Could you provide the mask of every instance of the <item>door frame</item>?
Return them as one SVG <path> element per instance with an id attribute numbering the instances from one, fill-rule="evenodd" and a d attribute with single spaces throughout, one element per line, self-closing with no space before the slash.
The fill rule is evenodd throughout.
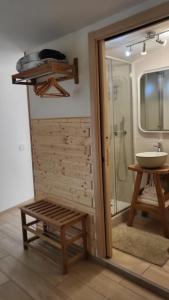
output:
<path id="1" fill-rule="evenodd" d="M 104 69 L 104 49 L 103 44 L 106 39 L 116 37 L 123 34 L 131 32 L 156 23 L 162 21 L 169 19 L 169 2 L 154 7 L 130 17 L 95 31 L 89 33 L 89 52 L 90 74 L 91 105 L 92 135 L 93 168 L 94 178 L 94 191 L 96 215 L 96 225 L 97 247 L 97 255 L 100 257 L 111 257 L 112 250 L 111 237 L 111 223 L 109 194 L 108 188 L 106 182 L 106 166 L 108 166 L 109 157 L 108 148 L 108 144 L 105 126 L 106 122 L 105 117 L 106 111 L 104 108 L 106 97 L 104 82 L 104 78 L 105 74 Z"/>

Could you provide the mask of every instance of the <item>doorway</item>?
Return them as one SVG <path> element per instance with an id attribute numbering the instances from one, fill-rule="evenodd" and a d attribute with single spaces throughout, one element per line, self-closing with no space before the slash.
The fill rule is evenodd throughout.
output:
<path id="1" fill-rule="evenodd" d="M 160 5 L 159 7 L 150 10 L 143 14 L 133 17 L 109 27 L 93 33 L 89 36 L 90 48 L 91 69 L 92 105 L 93 133 L 94 137 L 93 146 L 95 156 L 94 163 L 95 184 L 96 210 L 96 222 L 98 241 L 98 253 L 100 257 L 112 257 L 112 232 L 111 217 L 128 208 L 129 199 L 126 197 L 128 201 L 121 201 L 128 204 L 124 209 L 117 207 L 117 201 L 120 200 L 122 188 L 119 188 L 120 184 L 124 184 L 126 177 L 126 167 L 125 169 L 127 155 L 125 150 L 126 140 L 126 120 L 124 115 L 119 113 L 118 124 L 119 130 L 116 125 L 116 120 L 117 112 L 112 118 L 112 126 L 105 125 L 110 117 L 108 116 L 110 102 L 105 103 L 105 99 L 111 98 L 115 97 L 111 104 L 114 111 L 118 110 L 117 99 L 118 101 L 118 89 L 119 81 L 114 85 L 112 95 L 110 92 L 110 85 L 109 88 L 109 92 L 103 79 L 108 76 L 113 76 L 111 68 L 112 68 L 112 62 L 118 66 L 117 69 L 123 64 L 130 75 L 130 64 L 125 62 L 117 63 L 117 57 L 113 58 L 111 56 L 111 63 L 109 56 L 106 60 L 105 47 L 105 42 L 112 37 L 122 36 L 122 34 L 128 33 L 163 20 L 169 16 L 169 5 Z M 133 159 L 132 135 L 131 133 L 130 142 L 127 143 L 128 149 L 130 148 L 130 158 Z M 116 204 L 113 213 L 110 213 L 112 204 L 110 200 L 111 198 Z M 126 191 L 126 193 L 132 193 L 132 183 L 133 179 L 131 174 L 130 191 Z M 112 158 L 110 158 L 110 148 L 114 149 Z M 119 155 L 123 158 L 119 160 L 121 164 L 119 168 L 118 157 Z M 113 181 L 111 186 L 109 180 L 112 176 Z M 123 150 L 121 155 L 119 151 L 118 147 Z M 117 164 L 114 168 L 110 168 L 113 164 Z M 130 127 L 133 121 L 130 119 Z M 108 67 L 106 70 L 106 63 Z M 120 135 L 117 137 L 117 133 Z"/>

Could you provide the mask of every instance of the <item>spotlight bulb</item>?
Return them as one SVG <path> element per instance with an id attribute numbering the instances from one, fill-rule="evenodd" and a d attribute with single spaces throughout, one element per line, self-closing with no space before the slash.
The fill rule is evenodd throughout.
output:
<path id="1" fill-rule="evenodd" d="M 126 57 L 130 57 L 132 55 L 132 51 L 131 47 L 127 47 L 126 52 L 125 50 L 125 55 Z"/>

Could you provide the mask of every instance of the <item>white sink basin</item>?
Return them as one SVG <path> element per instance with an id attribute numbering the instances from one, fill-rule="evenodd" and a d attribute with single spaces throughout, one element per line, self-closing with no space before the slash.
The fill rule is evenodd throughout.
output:
<path id="1" fill-rule="evenodd" d="M 148 168 L 156 168 L 161 167 L 165 163 L 167 159 L 168 153 L 164 152 L 144 152 L 140 153 L 137 153 L 136 156 L 137 161 L 141 167 Z"/>

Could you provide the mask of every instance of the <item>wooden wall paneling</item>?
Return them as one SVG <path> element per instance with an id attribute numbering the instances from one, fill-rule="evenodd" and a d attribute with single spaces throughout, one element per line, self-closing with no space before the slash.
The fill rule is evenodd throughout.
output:
<path id="1" fill-rule="evenodd" d="M 64 118 L 62 119 L 35 119 L 31 121 L 31 129 L 33 157 L 34 179 L 36 198 L 37 199 L 47 198 L 56 202 L 67 206 L 76 208 L 89 214 L 88 227 L 88 239 L 89 251 L 94 255 L 96 250 L 95 233 L 95 208 L 93 186 L 93 174 L 91 140 L 91 125 L 90 118 Z"/>

